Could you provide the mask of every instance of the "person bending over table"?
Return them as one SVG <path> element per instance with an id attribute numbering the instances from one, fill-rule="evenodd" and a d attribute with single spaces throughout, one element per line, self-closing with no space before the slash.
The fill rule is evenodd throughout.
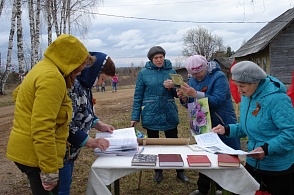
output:
<path id="1" fill-rule="evenodd" d="M 70 188 L 72 180 L 72 176 L 74 167 L 74 163 L 77 158 L 80 151 L 83 146 L 91 148 L 99 148 L 102 150 L 106 150 L 109 146 L 109 141 L 103 138 L 92 138 L 88 135 L 90 128 L 94 128 L 101 131 L 113 133 L 114 127 L 110 125 L 104 123 L 98 119 L 94 112 L 92 100 L 93 100 L 92 93 L 92 87 L 95 83 L 97 76 L 98 78 L 97 84 L 100 85 L 107 79 L 115 74 L 115 66 L 113 62 L 110 57 L 103 53 L 99 52 L 90 52 L 90 54 L 94 59 L 94 64 L 89 68 L 82 71 L 80 75 L 77 76 L 74 86 L 69 90 L 69 95 L 72 100 L 73 110 L 73 116 L 72 120 L 70 124 L 70 130 L 69 134 L 67 147 L 66 154 L 64 158 L 64 167 L 59 171 L 60 179 L 60 188 L 59 195 L 70 195 Z"/>

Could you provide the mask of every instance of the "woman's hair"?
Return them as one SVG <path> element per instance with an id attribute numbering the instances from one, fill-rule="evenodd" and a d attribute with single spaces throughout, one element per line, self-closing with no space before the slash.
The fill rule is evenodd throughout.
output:
<path id="1" fill-rule="evenodd" d="M 95 56 L 91 56 L 91 55 L 86 59 L 88 60 L 87 64 L 89 65 L 87 66 L 92 66 L 95 62 L 97 58 Z"/>
<path id="2" fill-rule="evenodd" d="M 108 57 L 106 61 L 103 70 L 102 68 L 102 73 L 104 73 L 109 76 L 114 76 L 115 74 L 115 65 L 110 57 Z"/>

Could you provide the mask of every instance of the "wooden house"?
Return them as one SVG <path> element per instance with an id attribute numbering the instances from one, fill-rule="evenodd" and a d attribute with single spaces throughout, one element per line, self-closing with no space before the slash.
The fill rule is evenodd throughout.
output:
<path id="1" fill-rule="evenodd" d="M 232 57 L 238 62 L 247 60 L 255 62 L 257 64 L 267 72 L 267 74 L 271 75 L 277 78 L 284 83 L 287 84 L 291 83 L 292 77 L 292 73 L 294 69 L 294 8 L 288 10 L 270 22 L 266 25 L 250 39 L 242 46 L 240 47 Z"/>
<path id="2" fill-rule="evenodd" d="M 230 58 L 224 57 L 218 57 L 214 59 L 214 61 L 218 62 L 220 66 L 221 69 L 227 77 L 229 80 L 230 76 L 230 68 L 233 62 L 234 61 Z"/>
<path id="3" fill-rule="evenodd" d="M 182 77 L 184 81 L 184 82 L 188 82 L 188 73 L 185 67 L 180 67 L 175 69 L 178 75 L 179 73 Z"/>

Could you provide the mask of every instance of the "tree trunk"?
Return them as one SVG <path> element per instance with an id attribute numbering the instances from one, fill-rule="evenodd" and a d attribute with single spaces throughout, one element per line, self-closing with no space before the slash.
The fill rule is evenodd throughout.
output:
<path id="1" fill-rule="evenodd" d="M 35 22 L 34 5 L 34 4 L 33 0 L 29 0 L 28 2 L 29 12 L 29 18 L 30 30 L 30 34 L 31 50 L 31 66 L 29 67 L 33 67 L 36 62 L 35 51 Z"/>
<path id="2" fill-rule="evenodd" d="M 46 2 L 47 12 L 47 21 L 48 25 L 47 29 L 48 39 L 48 47 L 52 42 L 52 17 L 53 3 L 52 1 L 48 1 Z"/>
<path id="3" fill-rule="evenodd" d="M 35 64 L 34 62 L 33 67 L 39 60 L 40 43 L 40 20 L 41 4 L 41 0 L 37 0 L 36 17 L 35 24 L 36 22 L 35 31 L 36 29 L 35 34 L 35 46 L 34 51 L 35 51 L 34 55 L 35 59 Z"/>
<path id="4" fill-rule="evenodd" d="M 4 90 L 6 82 L 7 79 L 10 73 L 11 63 L 12 53 L 13 43 L 13 39 L 15 31 L 15 27 L 16 13 L 16 5 L 15 1 L 14 0 L 12 10 L 11 25 L 10 33 L 9 37 L 8 48 L 7 56 L 6 69 L 1 80 L 0 92 L 1 94 L 5 94 L 5 90 Z"/>
<path id="5" fill-rule="evenodd" d="M 62 34 L 66 34 L 66 6 L 67 0 L 63 0 L 63 3 L 61 13 L 61 19 L 60 23 L 61 21 L 60 26 L 61 28 L 59 29 L 63 29 L 60 31 L 64 33 Z"/>
<path id="6" fill-rule="evenodd" d="M 68 24 L 68 34 L 71 34 L 71 24 L 70 20 L 71 12 L 71 0 L 67 0 L 67 9 L 66 16 L 67 20 L 66 20 Z"/>
<path id="7" fill-rule="evenodd" d="M 0 3 L 0 17 L 2 13 L 2 12 L 5 2 L 5 0 L 1 0 Z"/>
<path id="8" fill-rule="evenodd" d="M 22 19 L 21 0 L 17 0 L 16 9 L 17 7 L 17 15 L 16 13 L 17 21 L 17 38 L 18 58 L 19 74 L 21 75 L 25 74 L 26 70 L 25 69 L 24 57 L 23 40 L 23 36 Z"/>
<path id="9" fill-rule="evenodd" d="M 59 26 L 58 26 L 57 11 L 57 1 L 55 0 L 53 0 L 53 4 L 52 2 L 53 7 L 52 11 L 53 21 L 55 28 L 56 36 L 58 37 L 60 34 Z"/>

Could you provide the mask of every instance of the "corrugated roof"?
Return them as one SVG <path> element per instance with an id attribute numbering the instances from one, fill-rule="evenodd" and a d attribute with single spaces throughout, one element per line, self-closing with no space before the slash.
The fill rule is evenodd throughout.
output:
<path id="1" fill-rule="evenodd" d="M 276 36 L 294 19 L 294 8 L 288 10 L 275 19 L 270 22 L 265 26 L 250 39 L 233 54 L 232 57 L 240 57 L 259 52 L 265 48 L 275 36 Z"/>

